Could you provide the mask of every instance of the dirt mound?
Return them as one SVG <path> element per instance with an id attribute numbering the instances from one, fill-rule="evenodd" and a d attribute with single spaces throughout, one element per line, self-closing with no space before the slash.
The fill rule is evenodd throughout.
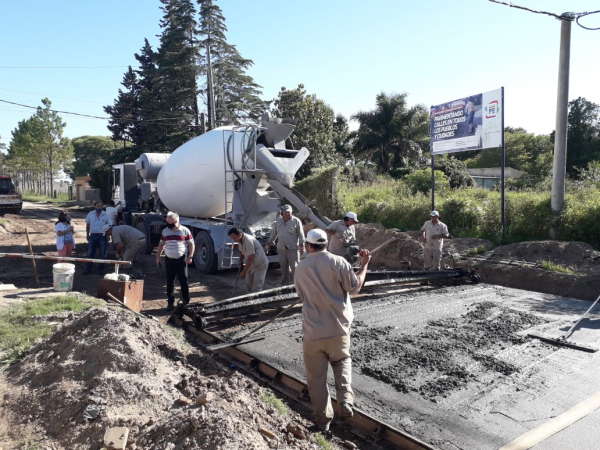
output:
<path id="1" fill-rule="evenodd" d="M 299 428 L 310 424 L 293 412 L 286 418 L 261 398 L 261 388 L 257 383 L 220 365 L 212 358 L 186 348 L 186 343 L 161 324 L 119 310 L 105 309 L 92 309 L 76 316 L 48 340 L 34 347 L 28 356 L 10 368 L 7 377 L 13 385 L 20 386 L 19 392 L 4 395 L 5 405 L 25 423 L 41 426 L 54 448 L 102 448 L 103 437 L 107 427 L 124 426 L 130 429 L 128 448 L 160 449 L 189 448 L 269 448 L 271 441 L 258 430 L 264 428 L 272 432 L 290 448 L 313 448 L 309 440 L 296 439 L 287 432 L 286 427 L 294 417 Z"/>
<path id="2" fill-rule="evenodd" d="M 406 262 L 410 262 L 410 268 L 419 269 L 423 267 L 423 247 L 420 239 L 421 233 L 417 231 L 401 232 L 394 229 L 387 229 L 380 224 L 358 224 L 356 228 L 357 240 L 361 248 L 374 249 L 391 238 L 396 239 L 373 255 L 370 266 L 371 270 L 375 270 L 385 268 L 391 270 L 398 270 L 407 269 Z M 470 250 L 482 246 L 488 249 L 493 248 L 493 244 L 489 241 L 483 239 L 467 238 L 456 238 L 444 240 L 444 252 L 465 254 Z"/>
<path id="3" fill-rule="evenodd" d="M 518 243 L 498 247 L 491 252 L 493 257 L 518 259 L 534 263 L 538 263 L 543 260 L 551 261 L 555 263 L 572 267 L 580 271 L 585 271 L 600 272 L 600 252 L 593 249 L 590 245 L 580 242 L 542 241 L 533 241 Z"/>

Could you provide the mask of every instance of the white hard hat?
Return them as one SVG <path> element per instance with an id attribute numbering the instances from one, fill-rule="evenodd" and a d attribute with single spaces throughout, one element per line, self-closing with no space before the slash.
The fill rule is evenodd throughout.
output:
<path id="1" fill-rule="evenodd" d="M 309 243 L 317 245 L 323 245 L 327 243 L 327 235 L 324 230 L 318 229 L 313 229 L 308 232 L 307 235 L 306 239 Z"/>
<path id="2" fill-rule="evenodd" d="M 356 213 L 352 212 L 347 212 L 345 216 L 345 218 L 349 218 L 354 220 L 354 221 L 358 223 L 359 221 L 357 216 Z"/>
<path id="3" fill-rule="evenodd" d="M 102 231 L 103 234 L 107 234 L 105 233 L 112 228 L 112 225 L 108 224 L 103 226 L 101 231 Z"/>

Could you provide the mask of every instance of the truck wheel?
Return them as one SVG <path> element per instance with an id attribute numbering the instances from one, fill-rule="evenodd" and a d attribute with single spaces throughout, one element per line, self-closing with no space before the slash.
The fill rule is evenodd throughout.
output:
<path id="1" fill-rule="evenodd" d="M 149 233 L 149 230 L 146 222 L 139 222 L 136 226 L 136 227 L 139 231 L 143 232 L 146 237 L 146 246 L 143 253 L 148 254 L 148 255 L 152 253 L 154 249 L 154 245 L 151 245 L 151 241 Z"/>
<path id="2" fill-rule="evenodd" d="M 205 231 L 201 231 L 196 235 L 195 242 L 194 263 L 199 272 L 205 274 L 212 274 L 217 272 L 218 260 L 217 254 L 215 253 L 214 244 L 209 234 Z"/>

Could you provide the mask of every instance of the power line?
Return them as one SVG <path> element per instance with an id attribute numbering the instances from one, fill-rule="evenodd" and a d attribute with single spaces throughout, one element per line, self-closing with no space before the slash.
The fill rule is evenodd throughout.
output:
<path id="1" fill-rule="evenodd" d="M 596 11 L 589 12 L 573 13 L 571 12 L 560 15 L 550 12 L 546 11 L 536 10 L 523 6 L 513 4 L 513 3 L 496 0 L 488 0 L 491 2 L 508 6 L 513 8 L 525 10 L 532 13 L 548 15 L 560 20 L 572 20 L 574 19 L 577 24 L 584 29 L 593 31 L 596 30 L 600 30 L 600 27 L 596 28 L 592 28 L 584 26 L 579 23 L 580 18 L 590 15 L 600 13 L 600 10 Z"/>

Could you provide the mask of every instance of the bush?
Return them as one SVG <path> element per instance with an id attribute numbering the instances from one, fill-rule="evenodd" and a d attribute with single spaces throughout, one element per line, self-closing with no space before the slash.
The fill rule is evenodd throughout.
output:
<path id="1" fill-rule="evenodd" d="M 406 176 L 404 180 L 411 189 L 413 194 L 421 193 L 426 194 L 431 191 L 431 169 L 423 169 L 421 170 L 417 170 Z M 445 174 L 442 171 L 436 170 L 434 171 L 435 187 L 436 192 L 440 192 L 449 189 L 450 185 L 449 181 Z"/>

